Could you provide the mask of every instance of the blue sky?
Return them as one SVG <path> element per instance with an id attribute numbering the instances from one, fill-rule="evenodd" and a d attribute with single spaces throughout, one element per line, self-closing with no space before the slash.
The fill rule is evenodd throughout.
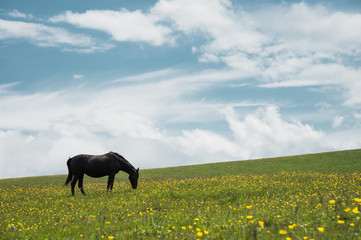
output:
<path id="1" fill-rule="evenodd" d="M 197 0 L 122 1 L 61 1 L 50 4 L 46 1 L 5 1 L 0 6 L 0 178 L 66 173 L 66 159 L 79 153 L 100 154 L 113 150 L 124 155 L 135 167 L 150 168 L 290 155 L 357 148 L 361 147 L 361 33 L 361 4 L 359 0 L 339 1 L 261 1 Z"/>

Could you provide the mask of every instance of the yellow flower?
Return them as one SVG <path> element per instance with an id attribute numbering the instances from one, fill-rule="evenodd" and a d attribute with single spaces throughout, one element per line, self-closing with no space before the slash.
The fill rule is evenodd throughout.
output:
<path id="1" fill-rule="evenodd" d="M 204 229 L 204 234 L 208 235 L 209 233 L 209 231 L 205 230 Z"/>
<path id="2" fill-rule="evenodd" d="M 344 224 L 346 222 L 342 220 L 340 220 L 336 221 L 340 224 Z"/>
<path id="3" fill-rule="evenodd" d="M 347 208 L 343 211 L 348 212 L 352 211 L 351 210 L 350 208 Z"/>
<path id="4" fill-rule="evenodd" d="M 293 225 L 289 225 L 288 227 L 289 229 L 293 229 L 295 227 Z"/>
<path id="5" fill-rule="evenodd" d="M 263 221 L 259 221 L 259 224 L 262 229 L 264 228 L 264 222 Z"/>
<path id="6" fill-rule="evenodd" d="M 203 232 L 199 231 L 198 231 L 196 235 L 198 236 L 196 237 L 202 237 L 203 236 Z"/>
<path id="7" fill-rule="evenodd" d="M 252 215 L 248 215 L 247 218 L 248 219 L 252 219 L 254 217 Z"/>
<path id="8" fill-rule="evenodd" d="M 356 225 L 354 223 L 350 223 L 350 226 L 353 227 Z"/>
<path id="9" fill-rule="evenodd" d="M 190 225 L 190 226 L 187 227 L 190 229 L 192 229 L 194 227 Z"/>
<path id="10" fill-rule="evenodd" d="M 286 237 L 286 240 L 292 240 L 292 238 L 290 237 Z"/>
<path id="11" fill-rule="evenodd" d="M 323 233 L 324 232 L 324 228 L 322 227 L 318 227 L 320 228 L 317 228 L 319 232 Z"/>
<path id="12" fill-rule="evenodd" d="M 196 228 L 196 231 L 199 232 L 202 230 L 200 228 Z"/>
<path id="13" fill-rule="evenodd" d="M 182 230 L 186 230 L 186 227 L 184 226 L 181 227 Z"/>
<path id="14" fill-rule="evenodd" d="M 308 237 L 306 236 L 303 237 L 304 240 L 308 240 Z"/>
<path id="15" fill-rule="evenodd" d="M 251 209 L 252 208 L 251 204 L 250 206 L 246 206 L 246 209 Z"/>
<path id="16" fill-rule="evenodd" d="M 358 207 L 354 207 L 356 208 L 352 209 L 352 212 L 356 214 L 361 212 L 358 210 Z"/>
<path id="17" fill-rule="evenodd" d="M 354 201 L 358 202 L 356 203 L 361 203 L 361 198 L 354 198 Z"/>
<path id="18" fill-rule="evenodd" d="M 113 240 L 114 238 L 114 236 L 108 236 L 108 240 Z"/>
<path id="19" fill-rule="evenodd" d="M 283 229 L 279 230 L 279 234 L 283 235 L 287 234 L 287 231 L 285 230 L 281 230 Z"/>
<path id="20" fill-rule="evenodd" d="M 335 204 L 336 201 L 334 200 L 329 200 L 329 204 Z"/>

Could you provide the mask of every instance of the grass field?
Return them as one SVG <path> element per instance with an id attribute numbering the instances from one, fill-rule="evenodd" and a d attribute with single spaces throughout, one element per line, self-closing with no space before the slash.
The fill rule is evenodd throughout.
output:
<path id="1" fill-rule="evenodd" d="M 0 239 L 361 239 L 361 150 L 326 153 L 267 159 L 155 169 L 142 170 L 138 190 L 132 190 L 125 174 L 119 173 L 112 193 L 105 192 L 106 178 L 97 179 L 85 178 L 84 185 L 87 196 L 82 196 L 77 188 L 75 197 L 71 196 L 69 187 L 63 187 L 66 176 L 51 176 L 0 180 Z"/>

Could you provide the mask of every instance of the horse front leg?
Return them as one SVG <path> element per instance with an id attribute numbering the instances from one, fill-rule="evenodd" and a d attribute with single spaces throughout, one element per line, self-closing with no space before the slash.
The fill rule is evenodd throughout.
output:
<path id="1" fill-rule="evenodd" d="M 78 186 L 80 190 L 83 195 L 86 195 L 83 188 L 83 180 L 84 174 L 80 175 L 79 179 Z"/>
<path id="2" fill-rule="evenodd" d="M 110 191 L 108 190 L 112 191 L 114 181 L 115 175 L 116 174 L 110 174 L 108 180 L 107 187 L 107 191 Z"/>

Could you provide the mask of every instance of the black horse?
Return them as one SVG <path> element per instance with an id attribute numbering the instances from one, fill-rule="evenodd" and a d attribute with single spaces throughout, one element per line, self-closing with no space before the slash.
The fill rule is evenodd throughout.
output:
<path id="1" fill-rule="evenodd" d="M 112 190 L 115 176 L 119 171 L 123 171 L 129 174 L 129 179 L 133 189 L 136 189 L 137 187 L 139 175 L 139 168 L 135 169 L 125 158 L 118 154 L 113 152 L 108 153 L 103 155 L 87 155 L 83 154 L 72 157 L 67 162 L 69 173 L 65 183 L 65 187 L 71 180 L 71 191 L 74 196 L 74 189 L 77 181 L 79 180 L 78 185 L 81 192 L 85 195 L 83 187 L 83 181 L 84 173 L 91 177 L 101 177 L 109 175 L 107 187 L 107 190 Z"/>

